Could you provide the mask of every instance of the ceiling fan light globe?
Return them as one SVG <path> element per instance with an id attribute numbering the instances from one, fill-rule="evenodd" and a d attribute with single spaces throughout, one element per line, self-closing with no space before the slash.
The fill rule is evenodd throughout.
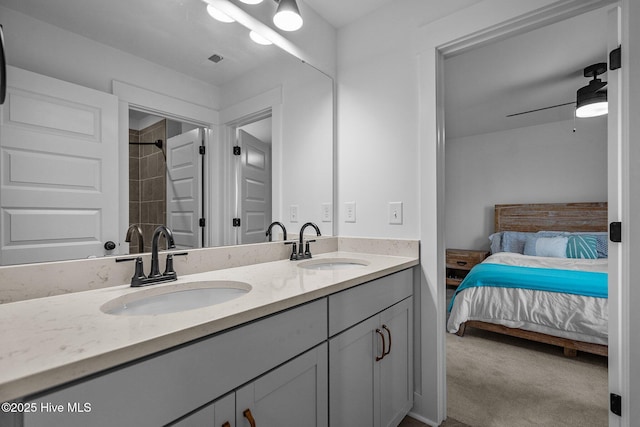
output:
<path id="1" fill-rule="evenodd" d="M 603 91 L 590 91 L 588 85 L 586 87 L 579 89 L 577 94 L 576 111 L 576 117 L 581 118 L 597 117 L 608 113 L 607 93 Z"/>
<path id="2" fill-rule="evenodd" d="M 587 118 L 596 117 L 608 114 L 608 105 L 607 101 L 599 101 L 579 106 L 576 110 L 576 117 L 581 118 Z"/>
<path id="3" fill-rule="evenodd" d="M 239 0 L 243 3 L 251 5 L 255 5 L 260 3 L 263 1 L 261 0 Z"/>

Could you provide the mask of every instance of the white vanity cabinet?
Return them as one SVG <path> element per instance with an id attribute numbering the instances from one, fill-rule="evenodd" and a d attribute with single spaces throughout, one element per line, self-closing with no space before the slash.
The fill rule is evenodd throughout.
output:
<path id="1" fill-rule="evenodd" d="M 246 427 L 260 426 L 297 427 L 328 427 L 328 379 L 327 344 L 323 343 L 233 392 L 172 424 L 171 427 Z"/>
<path id="2" fill-rule="evenodd" d="M 235 427 L 235 393 L 230 393 L 201 409 L 189 415 L 177 422 L 170 425 L 173 427 Z"/>
<path id="3" fill-rule="evenodd" d="M 413 269 L 407 269 L 330 295 L 159 353 L 28 398 L 24 400 L 40 409 L 9 420 L 24 423 L 23 427 L 126 426 L 230 427 L 279 426 L 341 427 L 354 426 L 377 427 L 397 426 L 413 405 Z"/>
<path id="4" fill-rule="evenodd" d="M 174 421 L 200 408 L 327 340 L 327 299 L 323 298 L 198 341 L 160 354 L 44 395 L 32 400 L 39 408 L 50 403 L 56 408 L 62 406 L 63 410 L 54 412 L 41 410 L 24 414 L 24 427 L 118 426 L 157 427 Z M 90 412 L 69 411 L 69 405 L 89 403 L 91 408 Z"/>
<path id="5" fill-rule="evenodd" d="M 329 366 L 330 426 L 367 426 L 378 427 L 397 426 L 412 407 L 413 399 L 413 323 L 412 270 L 407 270 L 329 297 L 329 328 L 334 334 L 329 341 Z"/>
<path id="6" fill-rule="evenodd" d="M 327 343 L 323 344 L 317 347 L 237 390 L 236 395 L 236 421 L 238 427 L 270 426 L 285 427 L 328 427 L 328 382 Z M 251 424 L 250 418 L 255 421 Z"/>

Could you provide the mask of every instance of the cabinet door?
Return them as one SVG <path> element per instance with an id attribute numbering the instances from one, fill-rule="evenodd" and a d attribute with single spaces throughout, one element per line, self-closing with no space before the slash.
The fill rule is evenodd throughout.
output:
<path id="1" fill-rule="evenodd" d="M 378 397 L 374 391 L 378 389 L 377 363 L 374 354 L 381 355 L 383 350 L 381 338 L 375 331 L 378 326 L 378 316 L 374 316 L 334 337 L 329 340 L 329 351 L 330 377 L 329 381 L 330 409 L 330 426 L 379 427 L 379 418 L 374 413 L 374 409 L 378 407 Z"/>
<path id="2" fill-rule="evenodd" d="M 380 415 L 382 427 L 397 426 L 413 405 L 413 375 L 412 371 L 413 363 L 413 305 L 412 298 L 408 298 L 384 311 L 380 315 L 380 327 L 385 334 L 387 347 L 385 357 L 379 362 L 380 374 Z"/>
<path id="3" fill-rule="evenodd" d="M 288 427 L 310 426 L 323 427 L 328 426 L 328 373 L 327 344 L 323 343 L 317 347 L 297 357 L 236 391 L 236 419 L 238 427 L 269 426 Z M 250 423 L 252 419 L 256 424 Z"/>
<path id="4" fill-rule="evenodd" d="M 171 425 L 173 427 L 235 427 L 235 393 L 230 393 L 207 406 Z"/>

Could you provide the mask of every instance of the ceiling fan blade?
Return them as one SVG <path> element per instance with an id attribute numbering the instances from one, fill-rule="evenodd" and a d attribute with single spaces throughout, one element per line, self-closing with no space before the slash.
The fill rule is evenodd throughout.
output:
<path id="1" fill-rule="evenodd" d="M 574 101 L 570 102 L 554 105 L 526 111 L 512 114 L 505 116 L 508 117 L 512 117 L 531 113 L 545 110 L 569 105 L 574 105 L 577 103 Z"/>

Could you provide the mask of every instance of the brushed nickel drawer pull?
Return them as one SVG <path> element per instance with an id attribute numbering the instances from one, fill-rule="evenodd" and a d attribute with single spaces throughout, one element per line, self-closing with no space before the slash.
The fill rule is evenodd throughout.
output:
<path id="1" fill-rule="evenodd" d="M 456 261 L 457 265 L 462 266 L 466 265 L 468 263 L 465 261 L 457 261 L 457 263 Z"/>
<path id="2" fill-rule="evenodd" d="M 376 356 L 375 361 L 377 362 L 383 359 L 386 353 L 385 352 L 386 347 L 384 334 L 382 332 L 380 329 L 376 329 L 375 332 L 381 337 L 382 341 L 382 355 L 380 356 Z"/>

